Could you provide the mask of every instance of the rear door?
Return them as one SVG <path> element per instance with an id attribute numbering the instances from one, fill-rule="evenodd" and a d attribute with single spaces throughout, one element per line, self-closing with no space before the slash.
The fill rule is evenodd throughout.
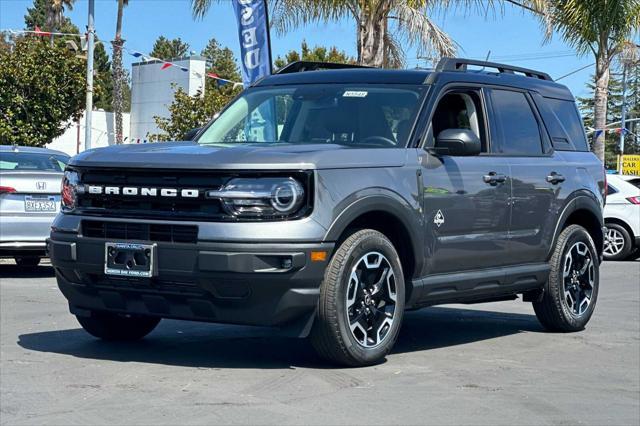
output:
<path id="1" fill-rule="evenodd" d="M 524 91 L 501 89 L 491 89 L 489 91 L 497 154 L 508 161 L 511 169 L 511 205 L 509 260 L 513 264 L 535 263 L 544 261 L 548 255 L 559 213 L 558 197 L 568 173 L 551 146 L 542 121 L 530 94 Z"/>

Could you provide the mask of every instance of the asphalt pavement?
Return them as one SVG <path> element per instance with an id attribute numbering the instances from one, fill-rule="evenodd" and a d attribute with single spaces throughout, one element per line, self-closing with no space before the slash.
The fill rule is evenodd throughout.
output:
<path id="1" fill-rule="evenodd" d="M 84 332 L 70 314 L 48 265 L 27 273 L 3 262 L 0 266 L 0 425 L 52 424 L 173 424 L 354 424 L 619 425 L 640 425 L 640 262 L 606 262 L 601 269 L 601 288 L 596 312 L 585 331 L 571 334 L 547 334 L 537 322 L 530 304 L 519 301 L 474 305 L 448 305 L 407 313 L 398 343 L 385 363 L 372 367 L 356 369 L 330 368 L 316 357 L 306 340 L 280 338 L 267 329 L 164 320 L 145 340 L 133 343 L 109 343 L 96 340 Z"/>

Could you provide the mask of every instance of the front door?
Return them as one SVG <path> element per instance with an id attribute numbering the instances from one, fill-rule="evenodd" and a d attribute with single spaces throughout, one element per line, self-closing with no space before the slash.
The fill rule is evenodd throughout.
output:
<path id="1" fill-rule="evenodd" d="M 508 254 L 511 186 L 510 167 L 507 158 L 492 155 L 490 136 L 486 123 L 484 96 L 480 89 L 470 88 L 456 88 L 441 95 L 434 113 L 428 133 L 426 150 L 421 154 L 426 240 L 427 274 L 467 271 L 495 267 L 509 264 Z M 438 155 L 429 152 L 429 147 L 437 146 L 437 136 L 441 131 L 453 128 L 462 128 L 470 130 L 482 140 L 482 154 L 473 156 Z"/>

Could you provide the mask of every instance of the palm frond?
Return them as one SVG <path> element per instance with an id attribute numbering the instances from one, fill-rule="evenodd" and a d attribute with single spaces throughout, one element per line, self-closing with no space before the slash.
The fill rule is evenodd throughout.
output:
<path id="1" fill-rule="evenodd" d="M 410 45 L 418 47 L 418 55 L 439 56 L 453 56 L 456 51 L 456 46 L 454 41 L 427 16 L 425 11 L 423 10 L 410 7 L 402 2 L 397 2 L 394 10 L 397 21 L 397 29 L 407 41 Z"/>
<path id="2" fill-rule="evenodd" d="M 298 0 L 272 0 L 270 3 L 271 7 L 270 14 L 271 27 L 276 30 L 277 33 L 282 34 L 292 29 L 312 22 L 331 21 L 336 21 L 348 16 L 357 19 L 357 11 L 359 6 L 357 0 L 316 0 L 312 1 Z"/>
<path id="3" fill-rule="evenodd" d="M 192 13 L 195 18 L 203 18 L 210 8 L 212 4 L 213 0 L 191 0 L 192 9 Z"/>
<path id="4" fill-rule="evenodd" d="M 391 33 L 387 32 L 384 37 L 385 52 L 384 53 L 384 61 L 383 68 L 403 68 L 406 63 L 406 57 L 405 53 L 402 48 L 400 41 Z"/>

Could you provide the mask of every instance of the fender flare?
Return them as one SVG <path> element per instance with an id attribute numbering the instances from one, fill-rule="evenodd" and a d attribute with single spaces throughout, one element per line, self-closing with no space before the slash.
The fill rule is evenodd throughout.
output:
<path id="1" fill-rule="evenodd" d="M 422 212 L 418 210 L 397 193 L 379 188 L 373 188 L 369 190 L 361 191 L 346 199 L 336 207 L 336 211 L 341 211 L 328 228 L 323 241 L 337 241 L 350 224 L 359 217 L 369 212 L 383 212 L 393 216 L 403 225 L 408 234 L 413 254 L 415 268 L 414 272 L 419 274 L 424 264 L 424 238 Z"/>
<path id="2" fill-rule="evenodd" d="M 584 190 L 578 190 L 571 194 L 567 199 L 563 207 L 555 229 L 547 258 L 549 258 L 553 252 L 557 239 L 559 235 L 565 227 L 567 220 L 575 211 L 582 210 L 588 211 L 597 219 L 600 224 L 600 233 L 604 225 L 603 212 L 598 200 L 591 192 Z M 596 247 L 601 253 L 602 251 L 602 247 Z"/>

